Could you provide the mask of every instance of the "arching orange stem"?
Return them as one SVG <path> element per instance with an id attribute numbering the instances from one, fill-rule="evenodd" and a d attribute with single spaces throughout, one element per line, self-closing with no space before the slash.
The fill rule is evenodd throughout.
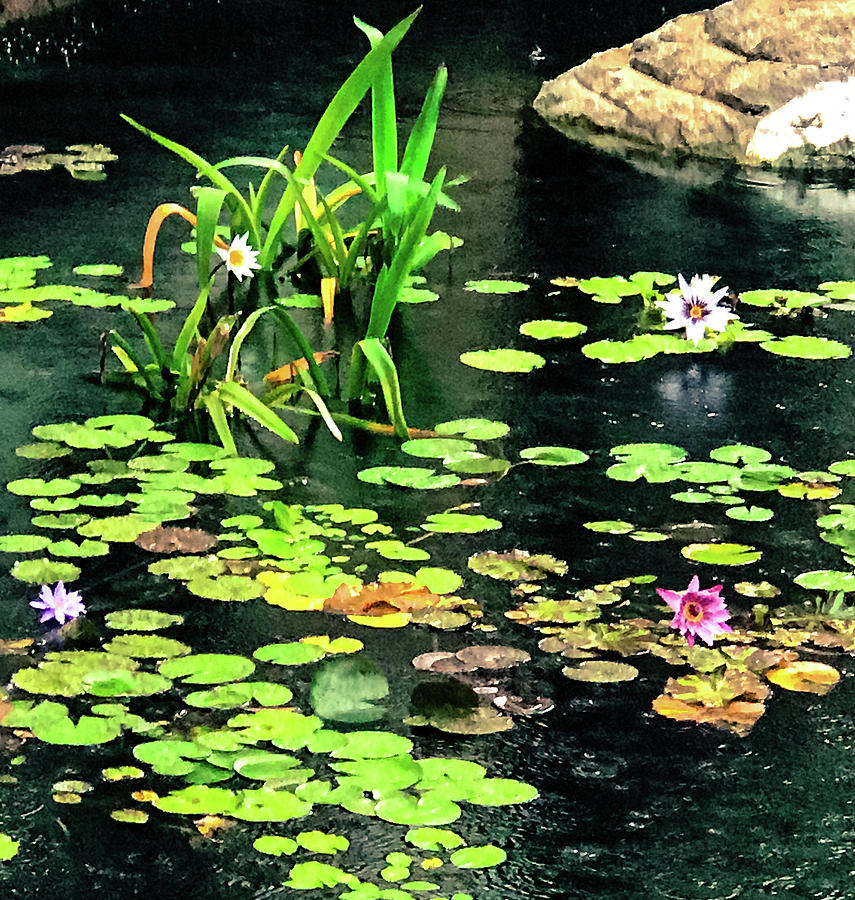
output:
<path id="1" fill-rule="evenodd" d="M 157 206 L 153 212 L 146 227 L 143 250 L 143 270 L 140 282 L 130 285 L 131 288 L 150 288 L 153 284 L 153 261 L 156 239 L 163 221 L 171 214 L 178 214 L 194 227 L 197 225 L 197 216 L 180 204 L 168 202 Z M 215 244 L 223 249 L 227 249 L 229 245 L 219 236 L 215 236 Z"/>

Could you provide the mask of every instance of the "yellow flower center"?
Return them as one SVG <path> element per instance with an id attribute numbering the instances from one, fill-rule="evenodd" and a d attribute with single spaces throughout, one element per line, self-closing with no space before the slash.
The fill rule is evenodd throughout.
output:
<path id="1" fill-rule="evenodd" d="M 229 265 L 234 268 L 238 268 L 243 266 L 245 262 L 244 252 L 239 249 L 230 249 L 228 254 L 229 260 Z"/>
<path id="2" fill-rule="evenodd" d="M 704 617 L 704 610 L 703 605 L 695 601 L 687 601 L 683 607 L 683 615 L 686 620 L 690 622 L 695 622 L 702 621 Z"/>
<path id="3" fill-rule="evenodd" d="M 689 312 L 690 317 L 694 319 L 699 319 L 703 318 L 705 311 L 705 307 L 698 304 L 693 304 L 690 309 Z"/>

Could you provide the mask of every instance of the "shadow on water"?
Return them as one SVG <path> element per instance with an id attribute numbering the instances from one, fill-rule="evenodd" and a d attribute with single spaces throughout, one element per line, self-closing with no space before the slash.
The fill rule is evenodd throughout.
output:
<path id="1" fill-rule="evenodd" d="M 436 64 L 446 61 L 451 76 L 434 157 L 472 180 L 459 191 L 461 213 L 442 213 L 437 224 L 464 237 L 465 246 L 429 271 L 441 302 L 404 309 L 392 329 L 411 423 L 427 428 L 443 419 L 477 415 L 513 423 L 508 453 L 533 444 L 578 447 L 591 454 L 593 470 L 515 470 L 477 497 L 505 526 L 489 547 L 551 553 L 569 562 L 573 589 L 648 570 L 685 584 L 687 569 L 673 544 L 629 546 L 591 536 L 580 524 L 620 513 L 653 528 L 675 525 L 670 486 L 606 484 L 607 448 L 626 442 L 668 440 L 700 460 L 722 442 L 756 443 L 798 469 L 819 469 L 851 452 L 853 390 L 849 363 L 775 362 L 751 346 L 713 357 L 658 357 L 637 366 L 607 366 L 549 346 L 546 367 L 523 381 L 461 367 L 457 359 L 464 350 L 507 345 L 527 318 L 571 318 L 606 335 L 626 328 L 633 314 L 553 290 L 550 278 L 652 271 L 715 272 L 737 291 L 770 286 L 811 290 L 820 282 L 854 277 L 855 193 L 845 188 L 690 164 L 662 165 L 610 156 L 569 142 L 544 125 L 528 107 L 540 84 L 591 54 L 655 28 L 668 17 L 704 7 L 701 2 L 555 4 L 541 0 L 501 3 L 427 1 L 415 28 L 396 53 L 396 88 L 409 125 Z M 666 676 L 658 660 L 645 659 L 640 679 L 622 687 L 570 683 L 537 648 L 534 632 L 510 625 L 501 612 L 514 602 L 502 585 L 473 585 L 503 640 L 530 650 L 534 683 L 557 702 L 553 714 L 519 721 L 513 732 L 482 738 L 418 735 L 420 753 L 479 759 L 497 775 L 523 778 L 539 787 L 542 798 L 508 813 L 467 809 L 463 821 L 473 843 L 493 841 L 509 850 L 508 863 L 465 882 L 478 898 L 711 898 L 777 896 L 843 898 L 852 873 L 851 678 L 826 697 L 778 695 L 748 739 L 665 721 L 649 709 Z M 78 142 L 104 142 L 119 156 L 103 182 L 76 182 L 64 171 L 26 172 L 0 180 L 0 255 L 49 254 L 59 282 L 80 262 L 117 261 L 135 273 L 144 223 L 155 204 L 188 199 L 188 167 L 123 125 L 121 111 L 215 159 L 241 152 L 275 155 L 284 143 L 300 147 L 329 97 L 365 49 L 340 4 L 234 0 L 93 2 L 49 20 L 0 32 L 0 115 L 5 143 L 39 143 L 54 151 Z M 27 850 L 0 871 L 0 882 L 11 897 L 109 896 L 284 897 L 282 861 L 254 853 L 250 830 L 216 843 L 196 841 L 193 827 L 174 818 L 143 829 L 105 827 L 104 809 L 51 807 L 48 784 L 67 774 L 96 781 L 101 766 L 128 759 L 128 747 L 119 742 L 100 754 L 42 746 L 27 749 L 26 776 L 4 790 L 2 824 Z M 26 475 L 28 462 L 12 455 L 35 424 L 127 410 L 126 397 L 95 385 L 99 334 L 112 320 L 98 311 L 57 308 L 50 324 L 4 331 L 0 373 L 0 473 L 4 482 Z M 472 495 L 455 488 L 440 498 L 401 493 L 381 499 L 354 474 L 369 464 L 401 463 L 394 444 L 347 435 L 346 451 L 319 430 L 301 457 L 291 453 L 278 464 L 294 501 L 368 505 L 403 528 Z M 264 640 L 302 634 L 304 619 L 259 603 L 228 606 L 171 599 L 188 605 L 184 639 L 200 652 L 225 646 L 244 654 Z M 365 640 L 393 683 L 396 718 L 406 715 L 414 655 L 434 648 L 437 637 L 423 629 L 384 637 L 342 625 Z M 774 535 L 756 579 L 838 564 L 801 516 Z M 145 605 L 162 605 L 162 590 L 135 569 L 87 586 L 95 610 L 121 607 L 128 594 Z M 5 636 L 26 634 L 33 625 L 18 581 L 0 581 Z M 157 258 L 158 279 L 176 298 L 193 296 L 192 272 L 178 254 L 161 249 Z M 336 151 L 363 169 L 371 168 L 364 108 L 347 128 Z M 466 280 L 500 276 L 527 279 L 533 287 L 522 296 L 479 295 L 461 289 Z M 347 10 L 385 29 L 410 10 L 408 2 L 353 3 Z M 437 562 L 465 572 L 467 556 L 485 543 L 465 536 L 437 547 Z M 30 514 L 21 498 L 6 497 L 3 531 L 25 531 Z M 388 850 L 370 825 L 354 841 L 376 865 Z M 440 635 L 441 646 L 456 650 L 470 635 Z M 832 336 L 852 344 L 848 313 Z M 168 225 L 163 234 L 183 239 L 182 225 Z"/>

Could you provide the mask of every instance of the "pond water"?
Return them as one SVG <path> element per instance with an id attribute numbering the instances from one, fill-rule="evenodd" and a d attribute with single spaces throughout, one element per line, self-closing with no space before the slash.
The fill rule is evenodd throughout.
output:
<path id="1" fill-rule="evenodd" d="M 478 444 L 487 454 L 517 462 L 526 447 L 573 447 L 588 456 L 568 465 L 514 465 L 504 477 L 424 491 L 368 483 L 355 476 L 368 467 L 427 465 L 445 473 L 441 459 L 407 456 L 394 439 L 345 429 L 343 443 L 298 421 L 299 449 L 261 432 L 241 440 L 244 453 L 275 463 L 255 496 L 189 495 L 196 512 L 168 521 L 217 531 L 230 515 L 261 515 L 271 527 L 271 499 L 301 506 L 322 531 L 326 554 L 366 563 L 362 578 L 424 566 L 453 570 L 484 614 L 460 628 L 371 628 L 328 613 L 290 610 L 257 599 L 227 603 L 190 593 L 179 580 L 148 572 L 153 557 L 127 540 L 111 541 L 108 555 L 75 561 L 93 632 L 70 640 L 70 648 L 96 649 L 122 631 L 104 628 L 105 614 L 127 608 L 156 609 L 185 617 L 163 633 L 200 653 L 239 654 L 317 634 L 354 637 L 365 643 L 366 679 L 386 676 L 386 714 L 363 727 L 408 737 L 415 759 L 438 757 L 480 763 L 491 776 L 531 784 L 539 796 L 516 804 L 461 803 L 461 818 L 408 819 L 457 830 L 469 845 L 503 847 L 508 859 L 497 866 L 451 865 L 448 851 L 415 848 L 400 815 L 369 816 L 318 801 L 308 817 L 269 822 L 247 816 L 205 838 L 189 813 L 173 815 L 129 794 L 142 788 L 165 794 L 185 786 L 180 771 L 133 757 L 133 747 L 158 735 L 124 721 L 122 737 L 97 743 L 46 742 L 0 728 L 0 831 L 21 843 L 17 855 L 0 864 L 0 883 L 9 896 L 339 897 L 347 887 L 284 887 L 294 864 L 323 861 L 380 886 L 352 897 L 609 898 L 849 897 L 853 866 L 851 623 L 846 576 L 811 594 L 793 580 L 803 572 L 852 570 L 851 499 L 853 364 L 849 358 L 811 359 L 784 357 L 747 341 L 719 352 L 661 354 L 633 363 L 608 363 L 581 353 L 582 344 L 630 338 L 642 308 L 637 293 L 611 305 L 557 279 L 660 273 L 715 273 L 733 290 L 809 291 L 855 277 L 855 195 L 848 187 L 704 165 L 611 157 L 570 143 L 546 127 L 529 108 L 542 80 L 704 4 L 685 2 L 569 4 L 560 13 L 548 2 L 450 3 L 429 1 L 393 58 L 402 131 L 410 128 L 437 64 L 448 64 L 449 80 L 432 162 L 471 179 L 453 192 L 461 211 L 439 210 L 435 222 L 465 243 L 426 272 L 440 301 L 400 307 L 390 330 L 409 424 L 422 429 L 469 416 L 509 423 L 508 436 Z M 57 20 L 0 35 L 0 116 L 5 144 L 38 144 L 55 153 L 72 144 L 105 144 L 115 155 L 104 180 L 75 180 L 63 167 L 0 176 L 0 257 L 47 255 L 54 265 L 38 272 L 38 284 L 79 284 L 120 293 L 139 274 L 144 223 L 161 201 L 190 202 L 191 168 L 123 123 L 121 112 L 215 160 L 241 153 L 275 156 L 284 144 L 303 146 L 333 93 L 366 51 L 351 12 L 386 31 L 411 9 L 401 2 L 339 4 L 217 0 L 82 4 Z M 133 450 L 81 450 L 47 461 L 15 455 L 37 426 L 142 410 L 137 395 L 99 384 L 100 335 L 112 327 L 133 334 L 127 313 L 53 302 L 49 320 L 2 325 L 0 467 L 3 482 L 61 478 Z M 459 735 L 403 722 L 425 685 L 448 683 L 442 675 L 413 669 L 414 656 L 495 643 L 530 653 L 499 686 L 542 714 L 515 713 L 510 731 Z M 726 672 L 745 679 L 728 695 L 763 715 L 743 728 L 673 721 L 651 707 L 670 677 L 697 676 L 709 710 L 722 709 L 724 657 L 688 657 L 654 588 L 680 589 L 697 573 L 704 588 L 721 582 L 738 630 Z M 36 622 L 29 604 L 39 586 L 6 573 L 34 553 L 3 552 L 0 640 L 39 637 L 38 647 L 0 655 L 4 682 L 64 645 Z M 603 684 L 565 677 L 581 641 L 539 629 L 583 627 L 593 607 L 605 622 L 645 619 L 656 644 L 588 641 L 597 658 L 636 666 L 634 680 Z M 738 644 L 834 666 L 841 679 L 827 695 L 775 686 L 758 712 L 757 665 L 738 662 Z M 123 700 L 131 713 L 162 725 L 166 737 L 189 739 L 236 712 L 184 705 L 184 687 Z M 826 306 L 783 316 L 743 301 L 736 312 L 756 329 L 853 343 L 852 312 Z M 194 263 L 177 249 L 187 225 L 168 222 L 157 245 L 155 292 L 188 309 L 197 295 Z M 325 504 L 370 511 L 429 559 L 389 559 L 347 544 L 361 522 Z M 765 449 L 780 473 L 672 472 L 683 460 L 708 461 L 715 448 L 743 444 Z M 537 582 L 493 579 L 477 571 L 485 552 L 545 554 L 557 570 Z M 253 848 L 259 835 L 291 836 L 316 829 L 348 837 L 347 852 L 275 855 Z M 503 374 L 464 366 L 460 354 L 502 346 L 541 354 L 545 365 L 529 374 Z M 260 662 L 253 678 L 285 682 L 306 714 L 319 707 L 315 662 L 292 667 Z M 337 141 L 334 152 L 363 172 L 371 169 L 370 116 L 364 104 Z M 498 520 L 502 528 L 468 534 L 424 532 L 425 517 L 457 508 Z M 819 598 L 826 614 L 776 619 L 746 637 L 755 602 L 790 608 Z M 616 446 L 658 443 L 681 447 L 673 458 L 637 457 L 638 478 L 614 470 Z M 3 498 L 3 534 L 38 533 L 26 490 Z M 588 327 L 580 337 L 539 341 L 518 333 L 521 323 L 538 319 L 577 321 Z M 525 584 L 537 584 L 542 598 L 569 602 L 558 622 L 535 610 L 527 622 L 504 615 L 526 603 Z M 686 558 L 684 546 L 746 544 L 747 563 Z M 74 265 L 120 263 L 126 273 L 106 286 L 74 276 Z M 92 710 L 84 689 L 43 693 L 68 705 L 73 719 Z M 479 279 L 519 280 L 526 291 L 481 294 L 464 286 Z M 371 759 L 391 756 L 379 751 L 360 762 L 368 785 L 400 777 Z M 325 333 L 316 315 L 306 328 L 318 346 L 348 332 L 346 316 Z M 104 767 L 149 763 L 141 780 L 108 781 Z M 53 798 L 64 779 L 91 783 L 76 804 Z M 98 667 L 79 676 L 107 702 L 117 702 Z M 768 581 L 782 590 L 777 598 L 760 601 L 735 587 Z M 732 519 L 728 504 L 772 510 L 767 522 Z M 115 822 L 109 813 L 124 808 L 150 811 L 147 823 Z M 409 853 L 414 871 L 389 871 L 388 853 Z M 309 756 L 352 759 L 319 742 Z M 335 690 L 358 692 L 361 681 L 352 673 Z M 615 580 L 647 575 L 657 580 L 616 586 Z M 277 746 L 307 757 L 291 736 Z M 437 883 L 437 889 L 397 887 L 419 881 Z M 330 510 L 346 527 L 330 533 Z M 327 730 L 354 731 L 330 717 Z M 691 490 L 699 503 L 671 498 Z"/>

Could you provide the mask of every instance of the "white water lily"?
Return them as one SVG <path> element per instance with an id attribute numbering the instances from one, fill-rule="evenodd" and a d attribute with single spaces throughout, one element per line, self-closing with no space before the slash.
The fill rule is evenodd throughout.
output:
<path id="1" fill-rule="evenodd" d="M 253 271 L 261 268 L 257 261 L 258 251 L 252 249 L 248 243 L 248 232 L 243 235 L 234 237 L 228 248 L 216 248 L 218 254 L 224 262 L 227 270 L 235 276 L 239 282 L 245 277 L 252 277 Z"/>
<path id="2" fill-rule="evenodd" d="M 710 275 L 694 275 L 688 284 L 680 273 L 678 277 L 680 291 L 670 294 L 662 301 L 656 303 L 668 320 L 664 328 L 670 330 L 685 328 L 687 338 L 697 345 L 704 336 L 707 328 L 717 332 L 724 331 L 730 320 L 737 319 L 737 315 L 725 307 L 719 306 L 719 302 L 728 292 L 727 286 L 713 291 L 713 287 L 718 278 Z"/>

